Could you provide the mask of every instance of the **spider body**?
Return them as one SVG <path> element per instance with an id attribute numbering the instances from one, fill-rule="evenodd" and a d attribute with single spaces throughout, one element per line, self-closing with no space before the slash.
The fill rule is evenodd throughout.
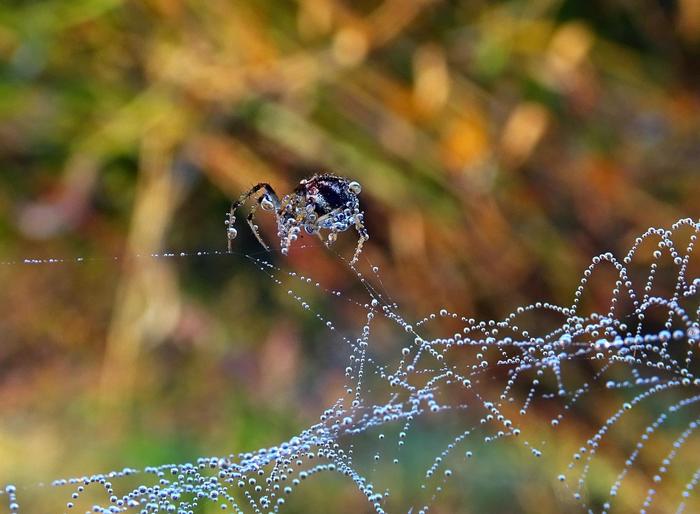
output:
<path id="1" fill-rule="evenodd" d="M 258 183 L 232 204 L 226 221 L 229 247 L 231 252 L 232 241 L 238 235 L 233 225 L 235 221 L 235 211 L 250 198 L 262 191 L 247 218 L 248 223 L 259 242 L 267 249 L 253 221 L 257 207 L 274 212 L 277 220 L 278 236 L 280 238 L 281 252 L 286 255 L 291 244 L 298 239 L 301 229 L 311 235 L 317 235 L 328 247 L 336 240 L 337 234 L 353 227 L 357 230 L 359 237 L 357 246 L 350 264 L 356 263 L 364 243 L 369 237 L 363 223 L 363 213 L 360 209 L 358 196 L 361 191 L 360 183 L 330 174 L 317 174 L 308 179 L 302 180 L 293 192 L 280 199 L 268 183 Z M 328 231 L 325 241 L 321 231 Z"/>

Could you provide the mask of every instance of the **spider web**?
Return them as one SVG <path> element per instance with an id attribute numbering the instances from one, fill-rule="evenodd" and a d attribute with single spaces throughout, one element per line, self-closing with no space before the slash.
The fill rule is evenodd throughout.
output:
<path id="1" fill-rule="evenodd" d="M 700 340 L 700 279 L 696 251 L 700 223 L 682 218 L 669 229 L 649 228 L 620 259 L 607 252 L 591 259 L 569 306 L 540 302 L 520 307 L 499 320 L 478 320 L 443 309 L 411 321 L 381 289 L 378 269 L 366 274 L 351 268 L 364 288 L 358 299 L 326 289 L 310 277 L 283 270 L 261 257 L 247 257 L 324 326 L 332 343 L 341 345 L 346 356 L 344 394 L 321 411 L 317 422 L 278 445 L 238 454 L 202 457 L 195 461 L 55 480 L 52 485 L 66 492 L 66 510 L 85 510 L 96 513 L 133 512 L 196 512 L 208 503 L 233 512 L 284 512 L 303 483 L 331 474 L 353 484 L 366 499 L 368 509 L 377 513 L 403 511 L 424 513 L 455 498 L 472 471 L 490 458 L 489 449 L 502 445 L 523 449 L 535 461 L 549 457 L 561 467 L 560 475 L 550 477 L 566 500 L 588 512 L 689 512 L 700 508 L 694 492 L 700 477 L 700 461 L 696 457 L 700 396 L 697 353 Z M 351 335 L 304 300 L 309 288 L 361 311 L 366 321 Z M 607 309 L 589 310 L 590 284 L 605 271 L 614 273 Z M 401 500 L 392 495 L 405 471 L 420 475 L 420 489 Z M 438 426 L 428 462 L 417 462 L 410 450 Z M 21 510 L 16 487 L 7 485 L 4 495 L 10 513 Z M 577 428 L 578 440 L 560 440 L 560 427 L 567 423 L 580 424 Z M 85 495 L 96 490 L 105 493 L 103 502 L 83 507 Z M 619 496 L 625 486 L 634 494 Z M 391 343 L 384 344 L 387 332 L 392 332 Z"/>

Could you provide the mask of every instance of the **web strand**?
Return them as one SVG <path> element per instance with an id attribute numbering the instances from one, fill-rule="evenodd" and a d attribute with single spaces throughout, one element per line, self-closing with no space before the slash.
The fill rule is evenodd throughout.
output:
<path id="1" fill-rule="evenodd" d="M 457 428 L 420 472 L 420 500 L 406 507 L 409 512 L 427 513 L 449 489 L 461 487 L 454 477 L 471 468 L 476 455 L 495 444 L 510 441 L 538 460 L 558 450 L 556 432 L 580 410 L 585 413 L 591 402 L 616 406 L 573 453 L 567 466 L 556 478 L 582 511 L 611 513 L 640 461 L 648 457 L 648 446 L 670 444 L 638 503 L 638 512 L 647 512 L 662 500 L 677 504 L 677 513 L 699 504 L 694 492 L 700 473 L 688 474 L 680 498 L 664 488 L 669 468 L 682 474 L 690 458 L 680 452 L 696 435 L 700 389 L 697 354 L 700 337 L 700 277 L 689 277 L 690 263 L 694 262 L 700 223 L 684 218 L 668 229 L 648 229 L 621 260 L 606 252 L 593 258 L 575 292 L 571 305 L 562 306 L 542 301 L 520 307 L 499 320 L 478 320 L 442 308 L 415 321 L 408 320 L 385 291 L 378 268 L 366 276 L 355 265 L 345 264 L 363 286 L 364 296 L 357 299 L 326 288 L 312 278 L 283 268 L 258 255 L 210 251 L 153 254 L 136 258 L 245 257 L 278 287 L 284 287 L 303 312 L 315 317 L 347 354 L 344 394 L 321 411 L 318 421 L 281 444 L 249 452 L 201 458 L 196 461 L 57 480 L 51 485 L 70 491 L 66 509 L 74 509 L 86 488 L 104 489 L 106 502 L 91 507 L 91 512 L 190 512 L 207 502 L 235 512 L 282 512 L 301 482 L 323 473 L 338 474 L 354 485 L 376 513 L 395 512 L 386 468 L 404 464 L 420 428 L 434 419 L 450 419 Z M 343 300 L 364 313 L 365 321 L 354 335 L 338 330 L 333 320 L 315 310 L 300 291 L 311 286 L 325 297 Z M 633 445 L 620 464 L 605 496 L 587 497 L 587 490 L 608 446 L 623 433 Z M 609 306 L 599 312 L 584 312 L 583 297 L 597 269 L 610 265 L 617 271 Z M 374 328 L 381 322 L 395 328 L 396 352 L 388 357 L 375 351 Z M 658 241 L 642 283 L 635 283 L 630 273 L 644 241 Z M 521 327 L 524 317 L 546 315 L 560 320 L 556 327 L 536 333 Z M 675 282 L 665 290 L 658 284 L 661 260 L 668 256 Z M 80 259 L 27 259 L 2 265 L 45 265 L 86 262 Z M 5 492 L 9 512 L 20 512 L 17 488 L 9 485 Z M 135 475 L 143 484 L 119 493 L 115 482 Z M 680 248 L 673 237 L 683 229 L 691 229 L 687 244 Z M 462 329 L 437 336 L 443 322 L 459 323 Z M 627 429 L 630 418 L 647 419 L 638 431 Z M 548 418 L 548 430 L 541 429 L 541 421 Z M 371 441 L 372 451 L 359 451 Z M 673 426 L 682 427 L 671 437 Z"/>

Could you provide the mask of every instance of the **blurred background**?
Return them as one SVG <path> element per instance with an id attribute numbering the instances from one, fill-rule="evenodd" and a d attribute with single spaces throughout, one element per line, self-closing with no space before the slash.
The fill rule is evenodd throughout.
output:
<path id="1" fill-rule="evenodd" d="M 56 478 L 245 451 L 282 442 L 313 421 L 342 388 L 343 356 L 320 324 L 242 255 L 255 252 L 287 270 L 311 270 L 323 286 L 352 296 L 361 289 L 336 256 L 310 239 L 283 260 L 277 252 L 273 219 L 261 213 L 258 220 L 274 251 L 265 254 L 242 222 L 234 254 L 150 259 L 135 255 L 224 250 L 224 216 L 230 200 L 259 181 L 267 181 L 282 195 L 314 172 L 329 171 L 358 180 L 370 235 L 361 266 L 378 265 L 384 290 L 412 317 L 443 307 L 478 318 L 502 317 L 519 305 L 541 300 L 567 305 L 591 256 L 608 250 L 622 253 L 647 226 L 666 226 L 682 216 L 700 217 L 700 1 L 577 1 L 299 0 L 295 2 L 151 0 L 4 1 L 0 6 L 0 262 L 0 283 L 0 481 L 27 485 Z M 518 452 L 503 446 L 439 512 L 559 512 L 564 504 L 560 494 L 545 490 L 559 462 L 522 463 Z M 291 512 L 362 512 L 368 507 L 353 487 L 322 478 L 302 488 Z M 318 311 L 355 331 L 364 313 L 310 291 Z M 334 250 L 348 258 L 357 238 L 343 234 Z M 20 498 L 44 508 L 43 491 L 20 489 Z M 23 265 L 23 258 L 66 258 L 68 263 Z M 611 284 L 603 282 L 593 294 L 607 299 Z"/>

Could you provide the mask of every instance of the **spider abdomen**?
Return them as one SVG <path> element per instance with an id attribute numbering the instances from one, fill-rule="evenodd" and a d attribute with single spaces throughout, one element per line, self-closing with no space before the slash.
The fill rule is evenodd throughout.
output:
<path id="1" fill-rule="evenodd" d="M 353 200 L 352 194 L 348 189 L 346 180 L 332 176 L 319 176 L 311 179 L 300 185 L 295 192 L 299 196 L 304 196 L 308 205 L 313 205 L 315 212 L 319 217 L 352 204 Z"/>

